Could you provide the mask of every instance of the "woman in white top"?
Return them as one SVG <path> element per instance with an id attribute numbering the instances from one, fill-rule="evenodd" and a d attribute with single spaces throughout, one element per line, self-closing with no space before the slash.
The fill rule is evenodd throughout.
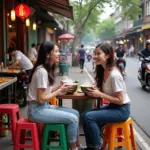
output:
<path id="1" fill-rule="evenodd" d="M 51 99 L 59 95 L 67 94 L 66 93 L 67 89 L 68 90 L 72 88 L 69 86 L 63 85 L 56 88 L 53 87 L 55 80 L 55 69 L 56 63 L 58 63 L 60 55 L 59 50 L 57 46 L 51 42 L 46 42 L 42 43 L 38 54 L 38 58 L 36 63 L 31 73 L 31 75 L 29 81 L 29 86 L 28 95 L 27 97 L 29 109 L 28 110 L 28 116 L 30 120 L 39 123 L 61 123 L 66 124 L 67 128 L 67 136 L 70 149 L 71 150 L 76 150 L 76 144 L 78 136 L 79 112 L 75 110 L 70 108 L 66 108 L 52 105 L 49 104 L 50 99 Z"/>
<path id="2" fill-rule="evenodd" d="M 120 71 L 115 65 L 114 60 L 114 54 L 113 49 L 110 45 L 106 44 L 101 44 L 96 47 L 95 53 L 96 73 L 96 82 L 97 86 L 89 89 L 86 91 L 89 96 L 99 97 L 103 99 L 105 99 L 111 103 L 107 106 L 103 106 L 98 109 L 91 110 L 83 113 L 82 117 L 84 133 L 85 133 L 87 147 L 86 150 L 100 150 L 102 145 L 101 142 L 100 131 L 99 126 L 99 122 L 102 124 L 117 122 L 122 122 L 128 119 L 130 115 L 130 100 L 127 94 L 126 89 L 125 83 Z"/>

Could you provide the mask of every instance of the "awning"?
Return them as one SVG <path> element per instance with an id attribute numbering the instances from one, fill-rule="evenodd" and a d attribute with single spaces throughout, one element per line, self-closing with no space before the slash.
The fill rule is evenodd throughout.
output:
<path id="1" fill-rule="evenodd" d="M 73 19 L 73 8 L 71 5 L 70 7 L 69 0 L 30 0 L 31 3 L 32 1 L 32 7 L 36 9 L 41 8 L 47 11 L 51 11 L 50 12 L 59 14 L 71 19 Z"/>

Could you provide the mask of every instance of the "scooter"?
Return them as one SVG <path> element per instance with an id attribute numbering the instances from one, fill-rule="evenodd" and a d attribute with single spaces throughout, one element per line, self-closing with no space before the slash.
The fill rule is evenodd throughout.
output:
<path id="1" fill-rule="evenodd" d="M 87 59 L 89 63 L 92 58 L 92 56 L 91 55 L 87 55 Z"/>
<path id="2" fill-rule="evenodd" d="M 117 62 L 119 63 L 117 64 L 120 70 L 122 75 L 125 75 L 123 73 L 125 68 L 124 64 L 123 59 L 119 58 Z"/>
<path id="3" fill-rule="evenodd" d="M 140 82 L 142 86 L 142 88 L 146 89 L 144 88 L 149 87 L 149 92 L 150 90 L 150 57 L 146 57 L 142 54 L 140 53 L 138 54 L 139 56 L 139 60 L 141 61 L 138 72 L 139 74 L 138 75 L 138 79 Z M 145 63 L 145 67 L 144 80 L 142 78 L 142 71 L 141 64 L 144 63 Z"/>

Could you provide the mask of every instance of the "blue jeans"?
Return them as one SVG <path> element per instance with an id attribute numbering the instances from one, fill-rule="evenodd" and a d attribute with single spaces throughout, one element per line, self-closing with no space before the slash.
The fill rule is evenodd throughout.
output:
<path id="1" fill-rule="evenodd" d="M 108 123 L 121 122 L 125 121 L 129 118 L 130 114 L 130 104 L 119 105 L 113 104 L 111 104 L 107 106 L 103 106 L 99 108 L 101 109 L 94 109 L 83 113 L 81 117 L 83 124 L 83 129 L 85 134 L 86 142 L 87 146 L 96 149 L 101 148 L 102 144 L 101 143 L 100 130 L 99 125 L 100 123 L 104 124 Z"/>
<path id="2" fill-rule="evenodd" d="M 37 104 L 39 103 L 35 102 L 28 105 L 28 116 L 30 120 L 35 122 L 38 123 L 59 123 L 66 124 L 67 128 L 67 138 L 69 143 L 73 143 L 76 142 L 76 138 L 78 135 L 79 116 L 79 115 L 78 111 L 74 110 L 74 109 L 62 107 L 51 105 L 50 104 L 46 102 L 42 104 Z"/>

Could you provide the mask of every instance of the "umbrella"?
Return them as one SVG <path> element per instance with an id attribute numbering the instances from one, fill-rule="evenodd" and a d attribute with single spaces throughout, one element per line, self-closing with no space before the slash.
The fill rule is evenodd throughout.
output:
<path id="1" fill-rule="evenodd" d="M 64 39 L 69 40 L 70 39 L 74 39 L 76 38 L 72 35 L 67 33 L 68 34 L 63 34 L 58 37 L 58 39 Z"/>

